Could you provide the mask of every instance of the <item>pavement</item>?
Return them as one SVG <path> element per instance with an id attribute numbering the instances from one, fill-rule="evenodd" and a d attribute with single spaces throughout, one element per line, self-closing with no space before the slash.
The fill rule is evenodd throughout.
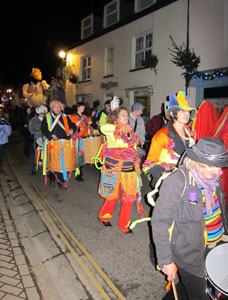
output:
<path id="1" fill-rule="evenodd" d="M 17 192 L 16 190 L 19 185 L 15 184 L 15 180 L 10 176 L 1 176 L 0 199 L 0 299 L 5 300 L 27 299 L 36 300 L 41 299 L 39 288 L 35 279 L 29 263 L 23 249 L 19 235 L 17 231 L 10 212 L 8 208 L 8 201 L 12 202 L 16 198 L 21 196 L 21 192 Z M 9 185 L 7 184 L 7 180 L 9 181 Z M 23 235 L 27 235 L 25 231 Z"/>
<path id="2" fill-rule="evenodd" d="M 72 267 L 74 260 L 71 254 L 61 242 L 57 234 L 51 234 L 50 230 L 40 216 L 40 208 L 36 207 L 24 191 L 11 170 L 7 164 L 4 165 L 4 174 L 0 176 L 0 300 L 17 300 L 21 299 L 36 300 L 61 300 L 59 299 L 70 300 L 101 299 L 103 298 L 91 290 L 92 299 L 87 294 L 87 290 L 84 289 L 82 281 L 78 279 L 79 272 L 76 267 Z"/>

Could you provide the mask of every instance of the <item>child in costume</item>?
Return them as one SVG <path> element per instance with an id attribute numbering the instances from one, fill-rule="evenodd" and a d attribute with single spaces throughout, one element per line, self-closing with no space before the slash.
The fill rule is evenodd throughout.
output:
<path id="1" fill-rule="evenodd" d="M 101 132 L 105 135 L 107 142 L 102 146 L 101 155 L 105 160 L 101 169 L 101 175 L 98 192 L 105 200 L 99 212 L 99 218 L 102 224 L 106 227 L 110 227 L 112 226 L 110 222 L 117 201 L 121 201 L 121 205 L 118 224 L 121 231 L 125 233 L 129 233 L 133 232 L 129 229 L 130 219 L 130 215 L 132 207 L 132 203 L 137 200 L 141 200 L 140 188 L 141 184 L 140 167 L 140 157 L 137 151 L 138 140 L 129 122 L 129 118 L 128 111 L 124 108 L 111 103 L 111 111 L 108 116 L 108 123 L 100 127 Z M 114 101 L 117 101 L 116 97 Z"/>

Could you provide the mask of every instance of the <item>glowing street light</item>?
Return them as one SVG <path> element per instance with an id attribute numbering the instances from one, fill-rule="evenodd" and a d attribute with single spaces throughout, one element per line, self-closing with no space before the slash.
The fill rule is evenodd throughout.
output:
<path id="1" fill-rule="evenodd" d="M 59 52 L 59 56 L 63 61 L 65 59 L 66 53 L 66 52 L 62 50 L 62 51 Z"/>

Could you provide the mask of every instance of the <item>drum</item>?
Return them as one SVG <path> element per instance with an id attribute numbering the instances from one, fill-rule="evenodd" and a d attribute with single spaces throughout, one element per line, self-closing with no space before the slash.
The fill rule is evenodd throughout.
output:
<path id="1" fill-rule="evenodd" d="M 63 172 L 63 167 L 68 173 L 68 171 L 72 171 L 76 169 L 77 164 L 76 157 L 76 147 L 75 140 L 69 140 L 59 139 L 61 140 L 56 140 L 48 141 L 47 144 L 47 167 L 48 171 L 57 172 Z"/>
<path id="2" fill-rule="evenodd" d="M 89 160 L 96 155 L 102 143 L 102 136 L 100 135 L 97 136 L 91 136 L 83 137 L 84 145 L 83 157 L 84 159 L 84 164 L 90 163 L 90 164 L 94 163 L 94 160 Z"/>
<path id="3" fill-rule="evenodd" d="M 206 263 L 207 281 L 207 285 L 208 293 L 212 299 L 228 299 L 228 243 L 224 244 L 223 244 L 216 247 L 210 251 L 206 258 Z"/>

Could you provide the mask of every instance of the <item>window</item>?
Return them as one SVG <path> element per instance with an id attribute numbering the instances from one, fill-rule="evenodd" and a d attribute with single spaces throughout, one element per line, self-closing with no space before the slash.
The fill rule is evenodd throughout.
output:
<path id="1" fill-rule="evenodd" d="M 135 0 L 135 12 L 138 12 L 143 10 L 147 8 L 155 3 L 155 0 Z"/>
<path id="2" fill-rule="evenodd" d="M 85 56 L 87 57 L 82 57 L 81 60 L 81 80 L 83 81 L 90 80 L 91 78 L 91 57 L 89 56 Z"/>
<path id="3" fill-rule="evenodd" d="M 118 22 L 119 20 L 119 0 L 115 0 L 111 2 L 104 6 L 104 28 L 108 27 Z"/>
<path id="4" fill-rule="evenodd" d="M 81 39 L 84 39 L 92 35 L 93 31 L 93 14 L 91 14 L 91 15 L 87 17 L 81 21 Z"/>
<path id="5" fill-rule="evenodd" d="M 113 55 L 114 49 L 112 48 L 106 48 L 105 51 L 105 68 L 104 72 L 105 76 L 112 75 L 113 75 Z"/>
<path id="6" fill-rule="evenodd" d="M 152 54 L 152 40 L 153 38 L 152 33 L 150 33 L 143 36 L 136 38 L 135 49 L 135 69 L 143 67 L 143 61 L 147 56 Z"/>

